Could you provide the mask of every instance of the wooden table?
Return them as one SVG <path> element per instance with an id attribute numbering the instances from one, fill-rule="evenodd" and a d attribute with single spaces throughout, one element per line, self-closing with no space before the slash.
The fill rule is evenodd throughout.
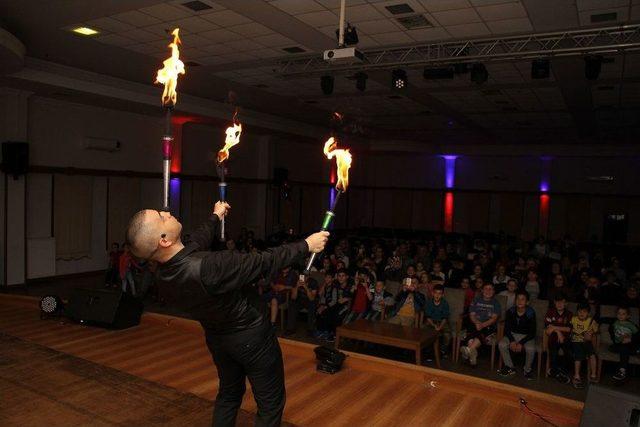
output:
<path id="1" fill-rule="evenodd" d="M 359 319 L 355 321 L 341 326 L 336 329 L 335 349 L 339 348 L 341 338 L 349 338 L 379 344 L 392 346 L 416 351 L 416 364 L 421 365 L 421 354 L 422 348 L 429 345 L 433 345 L 434 356 L 437 368 L 440 368 L 439 339 L 439 333 L 431 329 L 422 329 L 413 327 L 396 325 L 383 322 L 375 322 L 364 319 Z"/>

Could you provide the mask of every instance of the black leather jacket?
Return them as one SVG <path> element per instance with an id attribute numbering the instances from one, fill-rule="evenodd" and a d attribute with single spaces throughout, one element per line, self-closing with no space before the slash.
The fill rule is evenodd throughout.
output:
<path id="1" fill-rule="evenodd" d="M 224 335 L 260 326 L 265 322 L 259 297 L 254 287 L 249 285 L 262 277 L 272 277 L 278 270 L 302 260 L 309 250 L 305 240 L 272 248 L 261 253 L 242 254 L 237 252 L 225 251 L 210 252 L 209 248 L 219 235 L 219 218 L 214 215 L 196 231 L 191 234 L 191 241 L 177 254 L 158 268 L 158 280 L 178 287 L 177 306 L 191 315 L 193 319 L 198 320 L 209 334 Z"/>

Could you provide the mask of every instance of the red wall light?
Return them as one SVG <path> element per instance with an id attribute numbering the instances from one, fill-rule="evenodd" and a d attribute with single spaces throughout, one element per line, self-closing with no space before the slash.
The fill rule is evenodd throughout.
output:
<path id="1" fill-rule="evenodd" d="M 445 194 L 444 213 L 444 232 L 453 232 L 453 227 L 454 205 L 454 196 L 452 192 L 448 192 Z"/>
<path id="2" fill-rule="evenodd" d="M 539 234 L 543 236 L 547 236 L 549 222 L 550 200 L 550 196 L 547 194 L 540 194 L 539 213 Z"/>

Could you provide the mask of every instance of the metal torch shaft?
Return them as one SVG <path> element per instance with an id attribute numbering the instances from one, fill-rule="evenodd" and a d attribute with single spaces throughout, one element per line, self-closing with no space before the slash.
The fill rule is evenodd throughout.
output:
<path id="1" fill-rule="evenodd" d="M 329 210 L 325 212 L 325 215 L 321 227 L 321 231 L 326 231 L 329 227 L 335 216 L 335 209 L 337 205 L 339 199 L 343 191 L 337 190 L 336 195 L 331 205 Z M 308 276 L 311 268 L 315 260 L 317 253 L 312 253 L 304 271 L 304 275 Z"/>
<path id="2" fill-rule="evenodd" d="M 217 185 L 219 186 L 220 201 L 225 202 L 226 200 L 226 195 L 227 183 L 225 182 L 221 182 Z M 220 231 L 221 233 L 221 241 L 225 241 L 225 217 L 223 217 L 221 221 Z"/>
<path id="3" fill-rule="evenodd" d="M 172 145 L 173 141 L 171 121 L 171 108 L 167 108 L 166 113 L 165 133 L 162 139 L 163 167 L 163 210 L 168 211 L 170 210 L 170 195 L 169 191 L 170 185 L 170 168 L 172 153 Z"/>

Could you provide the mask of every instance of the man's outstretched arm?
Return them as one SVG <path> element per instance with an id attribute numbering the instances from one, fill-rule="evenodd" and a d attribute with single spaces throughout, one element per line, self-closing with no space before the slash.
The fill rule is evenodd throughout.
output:
<path id="1" fill-rule="evenodd" d="M 220 226 L 221 218 L 225 216 L 230 207 L 226 202 L 217 202 L 214 207 L 214 211 L 207 221 L 204 222 L 199 228 L 192 232 L 189 241 L 194 242 L 198 245 L 199 249 L 205 251 L 210 250 L 213 244 L 220 236 Z"/>
<path id="2" fill-rule="evenodd" d="M 202 260 L 201 269 L 201 277 L 204 286 L 210 294 L 224 293 L 241 287 L 246 284 L 253 282 L 262 276 L 270 277 L 283 268 L 302 260 L 308 252 L 320 252 L 324 249 L 328 236 L 328 232 L 321 232 L 309 236 L 306 240 L 284 245 L 259 253 L 240 254 L 236 252 L 224 251 L 210 253 Z"/>

